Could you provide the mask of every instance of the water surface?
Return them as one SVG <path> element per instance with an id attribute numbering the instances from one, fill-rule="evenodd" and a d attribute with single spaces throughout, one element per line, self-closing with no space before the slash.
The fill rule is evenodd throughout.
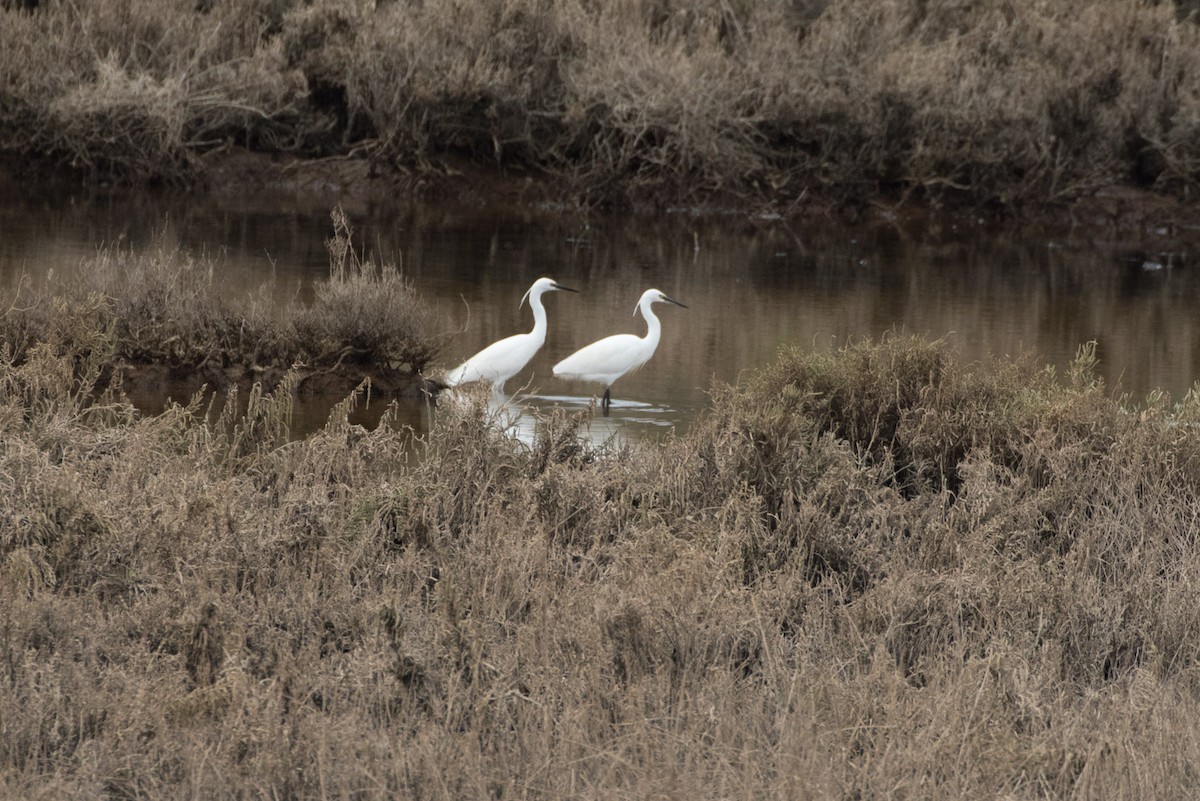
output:
<path id="1" fill-rule="evenodd" d="M 518 213 L 445 204 L 350 209 L 356 242 L 376 259 L 398 264 L 454 336 L 435 367 L 448 368 L 493 340 L 531 328 L 531 314 L 517 303 L 531 282 L 543 274 L 582 291 L 546 295 L 550 326 L 546 347 L 508 388 L 516 392 L 515 408 L 587 408 L 596 387 L 552 378 L 552 363 L 596 338 L 619 332 L 644 333 L 644 324 L 631 315 L 642 290 L 654 286 L 691 307 L 658 306 L 664 336 L 649 365 L 614 384 L 612 416 L 595 422 L 594 439 L 619 433 L 639 438 L 686 425 L 706 405 L 713 382 L 730 383 L 772 361 L 783 347 L 827 349 L 852 340 L 899 331 L 943 338 L 970 360 L 1032 352 L 1038 362 L 1064 368 L 1085 342 L 1097 341 L 1102 374 L 1113 391 L 1140 398 L 1156 388 L 1182 398 L 1200 368 L 1200 319 L 1194 310 L 1200 286 L 1187 253 L 1160 246 L 1099 244 L 1076 232 L 995 231 L 979 226 L 916 227 L 882 223 L 847 228 L 824 220 L 805 227 L 756 216 L 697 217 L 682 213 L 649 218 L 557 212 Z M 312 283 L 329 272 L 324 242 L 332 233 L 327 206 L 289 196 L 215 201 L 199 196 L 70 197 L 61 195 L 0 200 L 0 291 L 9 294 L 23 271 L 36 279 L 77 270 L 103 244 L 143 248 L 156 237 L 214 259 L 222 290 L 234 294 L 263 290 L 280 305 L 307 297 Z M 330 403 L 298 409 L 297 426 L 308 431 L 322 422 Z M 409 402 L 400 418 L 419 429 L 427 424 L 429 411 Z M 375 398 L 363 419 L 377 417 L 385 401 Z"/>

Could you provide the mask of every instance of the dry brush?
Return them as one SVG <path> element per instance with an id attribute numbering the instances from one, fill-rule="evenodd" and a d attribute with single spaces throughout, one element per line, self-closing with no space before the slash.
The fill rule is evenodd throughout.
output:
<path id="1" fill-rule="evenodd" d="M 356 0 L 153 1 L 43 2 L 0 7 L 0 152 L 68 164 L 89 176 L 193 182 L 203 175 L 203 154 L 235 147 L 305 156 L 368 155 L 378 164 L 437 173 L 469 163 L 568 179 L 557 184 L 583 202 L 619 204 L 648 198 L 671 202 L 721 197 L 787 203 L 815 194 L 856 203 L 883 193 L 1016 205 L 1072 197 L 1119 184 L 1178 194 L 1194 191 L 1200 160 L 1200 34 L 1190 3 L 1096 0 L 1068 5 L 1029 0 L 972 3 L 914 0 L 705 1 L 635 0 L 596 4 L 575 0 L 506 0 L 485 6 L 459 0 L 408 3 Z"/>
<path id="2" fill-rule="evenodd" d="M 437 410 L 434 427 L 417 442 L 387 419 L 371 431 L 347 423 L 350 398 L 313 437 L 293 442 L 285 435 L 290 393 L 255 394 L 243 413 L 234 402 L 216 420 L 185 406 L 142 418 L 117 394 L 95 394 L 84 342 L 113 336 L 106 328 L 37 344 L 23 363 L 0 362 L 0 595 L 5 611 L 0 627 L 0 784 L 18 797 L 690 798 L 1007 797 L 1186 798 L 1200 784 L 1200 643 L 1196 608 L 1200 405 L 1154 397 L 1136 408 L 1108 397 L 1085 350 L 1069 375 L 960 363 L 944 344 L 897 337 L 824 355 L 791 352 L 741 387 L 717 390 L 710 410 L 691 432 L 650 447 L 595 447 L 577 433 L 585 419 L 557 413 L 542 420 L 532 446 L 512 439 L 481 403 Z"/>
<path id="3" fill-rule="evenodd" d="M 220 389 L 240 384 L 245 391 L 256 381 L 272 389 L 291 368 L 297 389 L 343 387 L 345 393 L 367 377 L 390 391 L 419 393 L 420 371 L 431 362 L 448 336 L 397 264 L 379 263 L 356 249 L 347 217 L 339 208 L 332 213 L 333 234 L 326 244 L 331 258 L 328 278 L 313 282 L 311 303 L 295 300 L 279 311 L 261 293 L 232 298 L 222 290 L 221 263 L 217 258 L 195 256 L 158 240 L 143 251 L 108 245 L 73 269 L 39 282 L 24 276 L 0 317 L 0 352 L 15 365 L 22 365 L 50 342 L 57 353 L 72 353 L 74 359 L 98 362 L 102 367 L 99 385 L 179 380 L 198 390 L 203 382 Z"/>

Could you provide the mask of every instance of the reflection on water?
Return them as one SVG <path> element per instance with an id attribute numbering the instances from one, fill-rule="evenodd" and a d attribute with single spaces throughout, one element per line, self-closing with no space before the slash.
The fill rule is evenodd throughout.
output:
<path id="1" fill-rule="evenodd" d="M 594 387 L 556 380 L 549 369 L 557 360 L 603 335 L 646 332 L 633 307 L 644 288 L 654 286 L 691 307 L 664 311 L 662 340 L 650 364 L 614 384 L 612 415 L 594 417 L 592 438 L 598 442 L 616 433 L 637 438 L 687 423 L 707 402 L 713 382 L 736 382 L 742 374 L 770 363 L 783 346 L 823 349 L 897 330 L 944 338 L 970 360 L 1032 352 L 1039 361 L 1064 368 L 1084 342 L 1096 340 L 1105 381 L 1137 398 L 1158 387 L 1178 398 L 1193 384 L 1200 366 L 1200 318 L 1194 313 L 1200 285 L 1187 255 L 1153 240 L 1103 246 L 1071 232 L 999 232 L 877 224 L 849 229 L 824 222 L 801 228 L 775 220 L 731 216 L 721 220 L 674 215 L 651 219 L 625 217 L 601 219 L 569 214 L 496 213 L 447 205 L 417 205 L 404 208 L 348 208 L 359 247 L 402 268 L 454 336 L 435 367 L 447 369 L 494 340 L 532 328 L 531 314 L 517 303 L 532 281 L 544 274 L 582 291 L 548 296 L 549 332 L 545 346 L 520 376 L 518 432 L 531 410 L 584 408 Z M 22 271 L 34 277 L 72 272 L 104 242 L 141 248 L 155 236 L 215 259 L 219 286 L 233 295 L 263 290 L 280 305 L 308 297 L 312 282 L 327 275 L 328 206 L 277 197 L 214 201 L 143 196 L 99 200 L 7 199 L 0 205 L 0 292 L 10 292 Z M 300 402 L 295 420 L 302 431 L 322 425 L 334 401 Z M 367 425 L 391 399 L 373 398 L 355 411 Z M 401 416 L 420 431 L 429 418 L 415 400 Z"/>
<path id="2" fill-rule="evenodd" d="M 530 412 L 535 411 L 544 415 L 555 409 L 587 413 L 588 419 L 583 431 L 594 445 L 619 444 L 627 440 L 635 440 L 676 427 L 684 415 L 677 409 L 664 405 L 625 400 L 612 400 L 607 413 L 602 412 L 597 398 L 559 395 L 518 396 L 525 410 L 524 418 L 530 418 Z"/>
<path id="3" fill-rule="evenodd" d="M 495 426 L 524 444 L 532 446 L 536 440 L 538 425 L 556 411 L 577 415 L 584 421 L 578 432 L 594 446 L 618 446 L 675 428 L 683 417 L 679 410 L 664 406 L 632 401 L 613 401 L 608 414 L 603 413 L 596 398 L 579 396 L 482 393 L 488 419 Z M 435 415 L 439 409 L 476 402 L 481 394 L 470 390 L 464 393 L 448 390 L 441 394 L 432 410 Z"/>

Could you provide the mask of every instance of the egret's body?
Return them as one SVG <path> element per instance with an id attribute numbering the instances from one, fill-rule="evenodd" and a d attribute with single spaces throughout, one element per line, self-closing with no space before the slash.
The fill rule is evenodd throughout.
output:
<path id="1" fill-rule="evenodd" d="M 639 311 L 647 323 L 648 331 L 642 338 L 631 334 L 613 335 L 590 344 L 564 359 L 554 366 L 553 372 L 556 377 L 602 383 L 605 387 L 601 408 L 607 409 L 611 402 L 611 386 L 618 378 L 641 367 L 653 356 L 661 337 L 661 323 L 652 310 L 652 305 L 657 302 L 667 302 L 686 308 L 684 304 L 675 301 L 657 289 L 648 289 L 641 297 L 635 309 L 635 316 Z"/>
<path id="2" fill-rule="evenodd" d="M 465 361 L 446 375 L 444 383 L 449 387 L 480 381 L 490 382 L 495 393 L 502 393 L 505 382 L 523 369 L 544 344 L 547 331 L 547 316 L 541 298 L 545 292 L 560 290 L 578 292 L 576 290 L 559 284 L 548 278 L 538 278 L 523 297 L 521 303 L 528 297 L 534 320 L 534 326 L 531 332 L 511 336 L 493 343 Z"/>

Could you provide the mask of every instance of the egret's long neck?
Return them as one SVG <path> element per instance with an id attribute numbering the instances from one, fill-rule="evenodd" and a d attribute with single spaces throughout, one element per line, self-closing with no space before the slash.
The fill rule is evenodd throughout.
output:
<path id="1" fill-rule="evenodd" d="M 530 335 L 536 339 L 539 343 L 544 343 L 547 331 L 547 316 L 541 298 L 541 293 L 535 293 L 530 296 L 529 302 L 533 313 L 535 323 Z"/>
<path id="2" fill-rule="evenodd" d="M 661 324 L 659 320 L 652 310 L 652 303 L 646 302 L 640 305 L 639 309 L 643 317 L 646 321 L 648 329 L 646 335 L 642 338 L 643 342 L 652 349 L 656 348 L 660 338 L 661 332 Z"/>

